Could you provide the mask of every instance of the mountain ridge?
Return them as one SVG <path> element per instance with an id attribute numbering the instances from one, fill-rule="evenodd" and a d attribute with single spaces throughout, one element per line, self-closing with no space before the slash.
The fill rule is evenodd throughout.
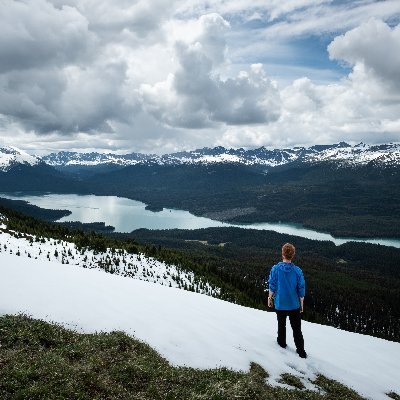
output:
<path id="1" fill-rule="evenodd" d="M 390 143 L 375 145 L 367 145 L 362 143 L 352 146 L 345 142 L 340 142 L 332 145 L 316 145 L 308 147 L 298 147 L 279 149 L 268 149 L 263 146 L 255 149 L 228 149 L 222 146 L 212 148 L 206 147 L 190 151 L 183 151 L 161 155 L 137 153 L 123 154 L 101 153 L 93 152 L 89 153 L 67 152 L 52 153 L 42 158 L 48 164 L 56 167 L 75 166 L 89 166 L 109 164 L 124 166 L 140 164 L 147 165 L 171 165 L 194 164 L 235 163 L 267 167 L 273 167 L 285 165 L 295 162 L 300 162 L 309 164 L 321 162 L 337 162 L 339 167 L 365 165 L 371 162 L 377 165 L 400 165 L 400 144 Z"/>
<path id="2" fill-rule="evenodd" d="M 139 153 L 119 154 L 115 153 L 81 152 L 62 151 L 55 153 L 51 153 L 42 157 L 31 155 L 24 151 L 12 146 L 0 147 L 0 172 L 8 172 L 19 165 L 30 166 L 46 165 L 63 170 L 78 168 L 89 168 L 108 167 L 121 168 L 134 165 L 185 165 L 240 164 L 248 166 L 255 166 L 269 169 L 282 166 L 309 165 L 327 163 L 339 168 L 356 167 L 368 165 L 374 167 L 396 167 L 400 165 L 400 144 L 394 143 L 388 143 L 371 145 L 360 143 L 353 146 L 345 142 L 340 142 L 335 144 L 321 145 L 315 145 L 308 147 L 297 147 L 278 149 L 268 149 L 263 146 L 253 149 L 240 148 L 236 149 L 219 146 L 212 148 L 206 147 L 190 151 L 182 151 L 160 155 Z"/>

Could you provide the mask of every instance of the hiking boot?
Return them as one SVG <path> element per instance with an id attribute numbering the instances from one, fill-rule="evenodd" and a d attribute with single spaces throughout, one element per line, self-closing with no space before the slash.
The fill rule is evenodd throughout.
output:
<path id="1" fill-rule="evenodd" d="M 302 350 L 297 349 L 296 351 L 297 353 L 300 357 L 305 359 L 306 357 L 307 359 L 307 354 L 304 349 Z"/>
<path id="2" fill-rule="evenodd" d="M 277 342 L 280 347 L 285 348 L 287 347 L 287 344 L 285 343 L 281 343 L 277 338 Z"/>

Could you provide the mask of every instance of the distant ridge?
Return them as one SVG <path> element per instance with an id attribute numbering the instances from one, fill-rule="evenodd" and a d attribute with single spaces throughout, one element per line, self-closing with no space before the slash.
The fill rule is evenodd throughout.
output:
<path id="1" fill-rule="evenodd" d="M 230 149 L 220 146 L 213 148 L 206 147 L 191 151 L 183 151 L 159 156 L 152 154 L 133 153 L 127 154 L 98 153 L 94 152 L 89 153 L 67 152 L 52 153 L 42 158 L 48 164 L 56 167 L 79 166 L 116 165 L 122 166 L 135 165 L 171 165 L 194 164 L 236 163 L 247 165 L 253 165 L 269 167 L 274 167 L 297 162 L 312 164 L 322 162 L 336 163 L 340 167 L 364 165 L 370 163 L 378 165 L 400 165 L 400 144 L 393 144 L 369 145 L 362 143 L 352 146 L 344 141 L 333 145 L 316 145 L 309 147 L 297 147 L 281 149 L 269 149 L 262 147 L 255 149 Z"/>

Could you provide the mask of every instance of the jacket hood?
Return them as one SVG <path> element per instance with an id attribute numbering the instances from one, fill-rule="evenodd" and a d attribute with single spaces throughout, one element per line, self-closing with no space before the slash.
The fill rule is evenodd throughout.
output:
<path id="1" fill-rule="evenodd" d="M 285 272 L 289 272 L 292 271 L 294 265 L 293 263 L 279 262 L 278 265 L 279 269 Z"/>

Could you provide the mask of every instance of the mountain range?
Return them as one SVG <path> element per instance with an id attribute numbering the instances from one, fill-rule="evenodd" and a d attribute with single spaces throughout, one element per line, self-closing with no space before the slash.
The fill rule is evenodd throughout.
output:
<path id="1" fill-rule="evenodd" d="M 362 143 L 352 146 L 344 142 L 330 145 L 317 145 L 309 147 L 297 147 L 281 149 L 269 149 L 262 147 L 255 149 L 230 149 L 220 146 L 212 148 L 207 147 L 191 151 L 185 151 L 161 155 L 137 153 L 124 154 L 102 153 L 94 152 L 86 153 L 63 151 L 56 153 L 51 153 L 42 157 L 31 155 L 15 147 L 0 147 L 0 172 L 7 172 L 20 165 L 39 166 L 45 164 L 62 170 L 70 168 L 83 167 L 123 167 L 133 165 L 177 165 L 198 164 L 205 165 L 222 163 L 227 164 L 233 163 L 238 164 L 260 166 L 271 168 L 295 163 L 310 164 L 325 162 L 333 163 L 340 167 L 351 167 L 367 165 L 382 166 L 393 166 L 400 165 L 400 144 L 393 143 L 376 145 L 369 145 Z"/>
<path id="2" fill-rule="evenodd" d="M 88 153 L 66 152 L 52 153 L 42 158 L 44 162 L 55 167 L 78 166 L 115 165 L 124 166 L 141 164 L 142 165 L 172 165 L 195 164 L 232 163 L 270 167 L 279 166 L 296 162 L 300 162 L 312 164 L 318 162 L 335 162 L 340 166 L 354 166 L 372 163 L 380 165 L 391 165 L 400 163 L 400 144 L 393 144 L 369 145 L 362 143 L 352 146 L 344 142 L 330 145 L 317 145 L 309 147 L 298 147 L 282 149 L 269 149 L 262 147 L 255 149 L 228 149 L 222 146 L 211 148 L 206 147 L 192 151 L 186 151 L 160 155 L 135 153 L 125 154 L 99 153 L 94 152 Z"/>

